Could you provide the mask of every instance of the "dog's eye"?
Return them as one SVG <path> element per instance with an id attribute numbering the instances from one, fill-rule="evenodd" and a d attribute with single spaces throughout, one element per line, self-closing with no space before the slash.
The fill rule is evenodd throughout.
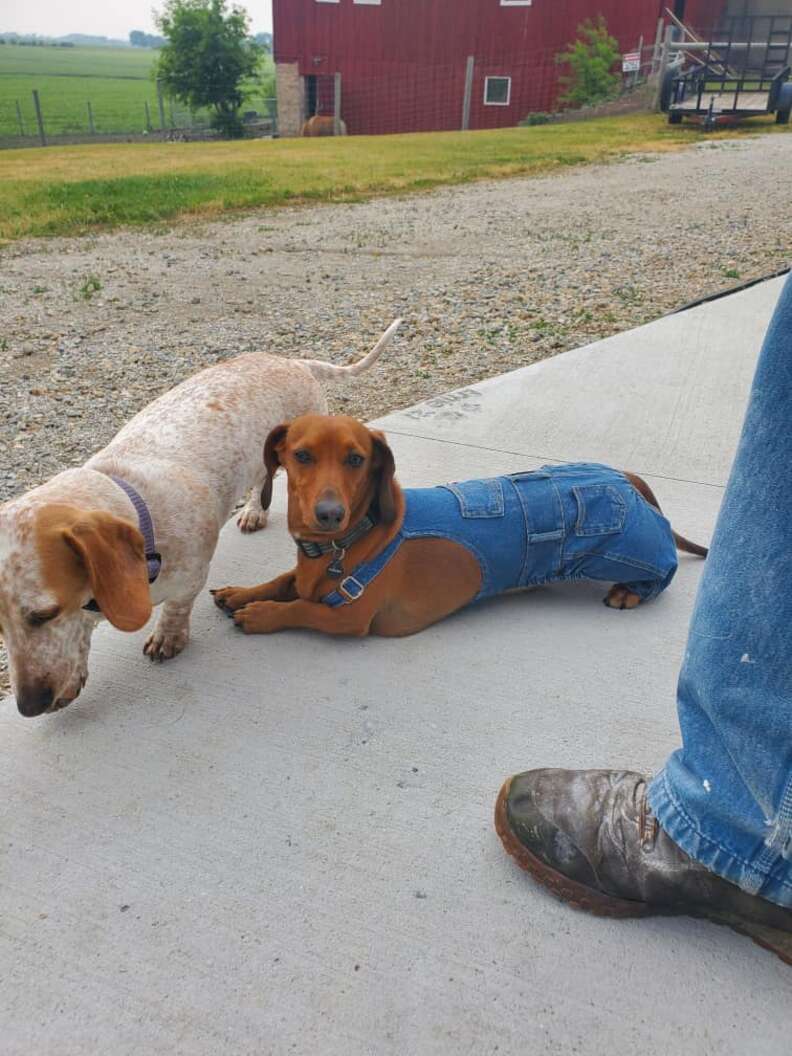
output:
<path id="1" fill-rule="evenodd" d="M 56 606 L 50 609 L 32 612 L 27 616 L 27 621 L 30 626 L 37 627 L 54 619 L 59 614 L 60 609 Z"/>
<path id="2" fill-rule="evenodd" d="M 345 461 L 350 466 L 356 468 L 360 467 L 365 460 L 363 456 L 355 452 L 351 452 L 347 457 Z"/>
<path id="3" fill-rule="evenodd" d="M 294 456 L 297 462 L 303 464 L 307 464 L 311 462 L 312 458 L 311 454 L 306 450 L 302 449 L 295 452 Z"/>

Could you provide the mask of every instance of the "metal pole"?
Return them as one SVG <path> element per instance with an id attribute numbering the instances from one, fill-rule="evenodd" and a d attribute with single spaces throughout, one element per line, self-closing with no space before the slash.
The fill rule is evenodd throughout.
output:
<path id="1" fill-rule="evenodd" d="M 94 136 L 96 131 L 95 127 L 93 114 L 90 99 L 87 103 L 87 107 L 89 127 L 90 133 Z"/>
<path id="2" fill-rule="evenodd" d="M 42 146 L 47 146 L 43 119 L 38 90 L 33 89 L 32 93 L 38 126 L 40 141 Z"/>
<path id="3" fill-rule="evenodd" d="M 733 49 L 765 48 L 767 43 L 761 41 L 753 42 L 703 41 L 695 41 L 683 43 L 676 41 L 677 50 L 690 52 L 697 51 L 705 51 L 710 48 L 719 49 L 725 49 L 729 47 Z"/>
<path id="4" fill-rule="evenodd" d="M 147 132 L 151 132 L 152 128 L 150 110 L 148 101 L 144 101 L 145 115 L 145 127 Z"/>
<path id="5" fill-rule="evenodd" d="M 470 124 L 470 117 L 472 94 L 472 90 L 475 62 L 475 56 L 468 56 L 466 67 L 465 82 L 463 102 L 462 124 L 461 127 L 463 131 L 469 130 Z"/>
<path id="6" fill-rule="evenodd" d="M 664 79 L 668 68 L 670 48 L 674 27 L 670 24 L 666 27 L 665 31 L 661 53 L 654 104 L 655 111 L 660 111 L 662 96 Z"/>
<path id="7" fill-rule="evenodd" d="M 15 100 L 17 117 L 18 122 L 21 136 L 25 136 L 25 128 L 20 104 L 18 99 Z"/>
<path id="8" fill-rule="evenodd" d="M 639 63 L 638 70 L 634 72 L 632 82 L 633 88 L 637 85 L 640 79 L 641 75 L 642 55 L 644 38 L 642 34 L 639 39 L 638 49 Z"/>
<path id="9" fill-rule="evenodd" d="M 161 130 L 164 132 L 166 127 L 165 116 L 164 101 L 161 81 L 157 80 L 156 84 L 158 107 L 159 111 L 160 125 Z"/>
<path id="10" fill-rule="evenodd" d="M 340 71 L 334 74 L 334 136 L 341 136 L 341 99 L 342 79 Z"/>

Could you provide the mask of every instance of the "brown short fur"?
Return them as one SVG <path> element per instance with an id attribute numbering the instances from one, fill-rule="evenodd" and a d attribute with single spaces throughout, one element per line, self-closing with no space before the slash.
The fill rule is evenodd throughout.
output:
<path id="1" fill-rule="evenodd" d="M 308 628 L 330 634 L 400 636 L 418 632 L 469 603 L 479 591 L 481 574 L 477 560 L 464 546 L 445 539 L 406 540 L 386 567 L 355 602 L 332 609 L 320 600 L 337 587 L 337 581 L 326 573 L 332 557 L 308 558 L 299 549 L 297 567 L 272 581 L 251 587 L 228 587 L 212 591 L 217 605 L 229 613 L 245 633 L 269 633 L 289 628 Z M 269 481 L 280 466 L 288 475 L 288 526 L 293 537 L 321 542 L 340 537 L 363 518 L 376 498 L 380 515 L 375 527 L 350 547 L 343 560 L 348 571 L 373 558 L 387 546 L 400 529 L 404 514 L 404 497 L 395 477 L 394 457 L 382 433 L 367 428 L 352 418 L 309 415 L 275 428 L 267 440 L 264 454 Z M 322 531 L 313 513 L 319 500 L 327 495 L 344 507 L 344 519 L 330 532 Z M 640 601 L 639 597 L 617 583 L 605 599 L 610 608 L 634 608 Z M 646 483 L 629 473 L 627 478 L 648 501 L 658 505 Z M 705 549 L 675 536 L 679 548 L 705 554 Z M 357 468 L 348 463 L 350 452 L 364 460 Z M 261 500 L 266 508 L 271 498 L 271 482 Z M 297 453 L 308 455 L 309 462 L 298 461 Z"/>

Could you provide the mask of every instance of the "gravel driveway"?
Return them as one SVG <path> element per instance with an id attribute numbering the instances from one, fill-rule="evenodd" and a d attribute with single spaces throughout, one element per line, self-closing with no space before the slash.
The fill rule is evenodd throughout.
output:
<path id="1" fill-rule="evenodd" d="M 705 143 L 680 153 L 641 156 L 552 176 L 480 183 L 413 196 L 334 206 L 295 207 L 231 220 L 73 239 L 16 243 L 0 253 L 0 501 L 71 465 L 79 464 L 145 403 L 195 370 L 237 353 L 257 349 L 344 362 L 363 353 L 395 315 L 403 315 L 406 325 L 379 368 L 331 396 L 333 409 L 368 418 L 641 324 L 697 297 L 788 265 L 792 254 L 792 212 L 782 173 L 792 171 L 792 134 Z"/>

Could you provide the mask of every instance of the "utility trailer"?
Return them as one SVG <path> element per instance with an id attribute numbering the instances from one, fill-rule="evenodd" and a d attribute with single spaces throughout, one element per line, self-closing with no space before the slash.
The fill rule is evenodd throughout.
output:
<path id="1" fill-rule="evenodd" d="M 792 88 L 790 60 L 792 56 L 792 16 L 757 16 L 730 18 L 710 42 L 681 40 L 670 45 L 678 50 L 678 62 L 665 72 L 661 95 L 661 109 L 668 114 L 669 124 L 680 124 L 685 117 L 702 120 L 706 129 L 711 130 L 720 118 L 734 119 L 774 113 L 778 124 L 789 124 L 792 108 Z"/>

